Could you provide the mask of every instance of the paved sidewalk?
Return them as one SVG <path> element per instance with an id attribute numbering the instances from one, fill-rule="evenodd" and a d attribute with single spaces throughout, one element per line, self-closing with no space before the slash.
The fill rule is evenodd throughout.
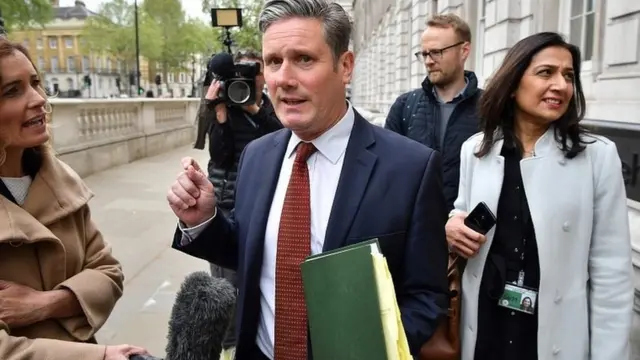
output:
<path id="1" fill-rule="evenodd" d="M 195 150 L 190 147 L 185 147 L 157 156 L 144 159 L 90 176 L 84 179 L 96 195 L 90 204 L 93 217 L 106 240 L 111 243 L 115 255 L 123 265 L 125 276 L 125 292 L 108 321 L 98 334 L 98 342 L 105 344 L 129 343 L 146 347 L 154 356 L 164 356 L 169 317 L 175 294 L 185 276 L 192 272 L 202 270 L 208 271 L 208 263 L 180 253 L 170 248 L 176 224 L 176 217 L 167 205 L 166 194 L 170 185 L 180 170 L 180 159 L 185 156 L 194 156 L 205 168 L 208 157 L 208 151 Z"/>

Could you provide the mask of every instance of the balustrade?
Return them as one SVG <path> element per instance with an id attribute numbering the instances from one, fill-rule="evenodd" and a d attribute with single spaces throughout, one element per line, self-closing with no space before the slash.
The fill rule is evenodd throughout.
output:
<path id="1" fill-rule="evenodd" d="M 192 143 L 195 135 L 195 121 L 200 99 L 164 99 L 146 98 L 124 99 L 50 99 L 53 110 L 51 117 L 52 144 L 57 154 L 83 177 L 110 167 L 160 153 L 167 150 Z"/>

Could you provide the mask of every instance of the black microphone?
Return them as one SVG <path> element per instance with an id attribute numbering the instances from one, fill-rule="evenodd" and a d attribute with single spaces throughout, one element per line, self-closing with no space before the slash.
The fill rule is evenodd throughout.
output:
<path id="1" fill-rule="evenodd" d="M 208 65 L 208 69 L 211 73 L 223 78 L 230 78 L 234 76 L 234 72 L 235 66 L 233 58 L 231 55 L 225 52 L 221 52 L 212 57 Z"/>
<path id="2" fill-rule="evenodd" d="M 235 66 L 233 58 L 230 54 L 223 52 L 215 55 L 211 58 L 207 66 L 207 71 L 203 85 L 206 87 L 210 86 L 214 79 L 228 79 L 233 77 L 235 73 Z M 217 105 L 225 102 L 224 98 L 219 97 L 214 100 L 205 100 L 205 104 L 210 111 L 214 111 Z"/>
<path id="3" fill-rule="evenodd" d="M 236 289 L 228 280 L 221 278 L 215 278 L 203 271 L 189 274 L 183 282 L 177 294 L 170 318 L 165 360 L 219 360 L 222 350 L 222 343 L 233 314 L 236 300 Z M 156 357 L 145 355 L 132 355 L 129 360 L 163 360 Z"/>

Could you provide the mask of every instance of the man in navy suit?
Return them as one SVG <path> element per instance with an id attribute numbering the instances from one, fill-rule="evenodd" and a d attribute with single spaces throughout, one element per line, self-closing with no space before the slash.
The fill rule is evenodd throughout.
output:
<path id="1" fill-rule="evenodd" d="M 369 123 L 356 112 L 345 97 L 354 66 L 354 54 L 348 50 L 351 28 L 349 17 L 340 5 L 324 0 L 267 0 L 260 17 L 260 28 L 263 33 L 264 75 L 278 117 L 286 128 L 253 141 L 246 148 L 240 161 L 236 192 L 235 208 L 228 217 L 217 211 L 212 186 L 198 164 L 191 158 L 182 159 L 183 170 L 166 197 L 180 221 L 172 247 L 188 254 L 237 271 L 239 292 L 236 315 L 238 360 L 310 358 L 299 265 L 303 257 L 377 237 L 392 275 L 405 329 L 412 354 L 417 355 L 421 347 L 432 335 L 448 304 L 447 262 L 448 254 L 444 229 L 447 218 L 441 180 L 441 160 L 438 153 L 418 143 Z"/>

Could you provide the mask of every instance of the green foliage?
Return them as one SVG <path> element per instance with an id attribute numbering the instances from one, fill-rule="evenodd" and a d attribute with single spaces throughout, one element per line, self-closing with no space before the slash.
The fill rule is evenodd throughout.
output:
<path id="1" fill-rule="evenodd" d="M 182 38 L 183 40 L 179 50 L 183 53 L 184 58 L 189 57 L 194 60 L 196 55 L 203 55 L 204 60 L 206 60 L 210 54 L 220 52 L 222 44 L 216 40 L 220 37 L 219 29 L 214 29 L 209 25 L 198 19 L 189 19 L 180 29 Z"/>
<path id="2" fill-rule="evenodd" d="M 8 31 L 12 30 L 17 30 L 35 26 L 43 26 L 52 20 L 53 16 L 53 9 L 50 0 L 2 0 L 0 3 L 0 9 L 5 22 L 5 26 Z"/>
<path id="3" fill-rule="evenodd" d="M 262 46 L 262 36 L 259 30 L 258 23 L 259 14 L 264 4 L 264 0 L 202 0 L 202 8 L 204 13 L 210 16 L 210 10 L 213 6 L 220 8 L 242 8 L 243 25 L 242 28 L 235 28 L 231 29 L 231 35 L 233 42 L 232 50 L 249 50 L 260 51 Z M 219 37 L 218 40 L 221 44 L 224 37 Z"/>
<path id="4" fill-rule="evenodd" d="M 135 32 L 135 15 L 134 6 L 125 0 L 113 0 L 101 4 L 96 16 L 87 19 L 82 35 L 83 39 L 83 51 L 110 54 L 125 61 L 131 66 L 135 63 L 136 55 Z M 139 31 L 140 55 L 146 57 L 158 56 L 159 40 L 159 29 L 153 21 L 141 11 L 139 11 Z"/>
<path id="5" fill-rule="evenodd" d="M 165 80 L 167 72 L 181 68 L 181 63 L 185 60 L 183 31 L 181 31 L 185 23 L 185 14 L 180 0 L 144 0 L 141 7 L 146 16 L 155 26 L 159 31 L 159 47 L 157 52 L 148 56 L 149 60 L 156 62 L 162 66 L 163 74 Z"/>
<path id="6" fill-rule="evenodd" d="M 185 13 L 179 0 L 143 0 L 138 3 L 138 13 L 140 52 L 141 56 L 162 67 L 163 79 L 167 78 L 167 73 L 182 70 L 199 54 L 207 55 L 216 50 L 218 30 L 198 19 L 185 19 Z M 101 5 L 97 15 L 88 20 L 83 33 L 86 50 L 104 53 L 108 53 L 125 60 L 132 66 L 135 62 L 135 14 L 134 5 L 127 0 L 109 0 Z"/>

